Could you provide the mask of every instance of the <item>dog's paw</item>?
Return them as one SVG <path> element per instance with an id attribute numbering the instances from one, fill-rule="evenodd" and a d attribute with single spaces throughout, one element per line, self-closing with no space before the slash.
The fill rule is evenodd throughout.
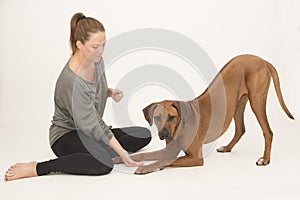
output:
<path id="1" fill-rule="evenodd" d="M 123 159 L 122 161 L 121 157 L 115 157 L 114 159 L 113 157 L 113 162 L 114 164 L 118 164 L 123 163 Z"/>
<path id="2" fill-rule="evenodd" d="M 144 165 L 146 166 L 141 166 L 136 169 L 135 174 L 138 175 L 142 175 L 147 174 L 154 171 L 156 169 L 152 169 L 154 168 L 148 165 Z"/>
<path id="3" fill-rule="evenodd" d="M 217 151 L 218 152 L 222 153 L 231 152 L 231 148 L 230 150 L 227 146 L 222 146 L 218 148 Z"/>
<path id="4" fill-rule="evenodd" d="M 266 159 L 262 157 L 261 158 L 260 157 L 256 163 L 257 166 L 265 166 L 269 164 L 270 162 L 271 161 Z"/>

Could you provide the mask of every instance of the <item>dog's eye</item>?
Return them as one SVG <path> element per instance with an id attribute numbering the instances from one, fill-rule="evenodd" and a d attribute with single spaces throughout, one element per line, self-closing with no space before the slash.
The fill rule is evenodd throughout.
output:
<path id="1" fill-rule="evenodd" d="M 175 119 L 175 116 L 169 116 L 168 121 L 171 121 Z"/>
<path id="2" fill-rule="evenodd" d="M 161 116 L 155 116 L 155 120 L 157 121 L 161 121 Z"/>

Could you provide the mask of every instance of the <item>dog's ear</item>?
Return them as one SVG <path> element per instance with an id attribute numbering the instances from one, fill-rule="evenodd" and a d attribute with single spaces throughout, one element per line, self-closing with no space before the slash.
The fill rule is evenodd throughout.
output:
<path id="1" fill-rule="evenodd" d="M 156 107 L 157 107 L 157 103 L 153 103 L 149 105 L 143 109 L 144 116 L 147 121 L 148 122 L 151 127 L 153 123 L 153 113 Z"/>
<path id="2" fill-rule="evenodd" d="M 173 101 L 171 105 L 177 110 L 178 116 L 182 117 L 181 116 L 181 109 L 180 102 L 178 101 Z"/>
<path id="3" fill-rule="evenodd" d="M 186 118 L 188 118 L 187 113 L 188 115 L 188 103 L 183 101 L 174 101 L 172 104 L 172 106 L 176 109 L 179 116 L 180 116 L 181 120 L 185 122 L 185 121 L 189 120 Z"/>

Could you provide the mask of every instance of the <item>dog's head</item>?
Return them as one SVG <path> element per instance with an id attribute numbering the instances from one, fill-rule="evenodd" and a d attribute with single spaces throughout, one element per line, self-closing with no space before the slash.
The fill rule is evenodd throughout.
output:
<path id="1" fill-rule="evenodd" d="M 180 102 L 176 101 L 161 101 L 163 102 L 153 103 L 144 108 L 143 111 L 145 118 L 151 126 L 154 120 L 154 122 L 157 128 L 159 137 L 162 140 L 166 139 L 167 140 L 172 140 L 175 136 L 177 132 L 178 126 L 179 126 L 182 119 L 182 110 L 180 104 Z"/>

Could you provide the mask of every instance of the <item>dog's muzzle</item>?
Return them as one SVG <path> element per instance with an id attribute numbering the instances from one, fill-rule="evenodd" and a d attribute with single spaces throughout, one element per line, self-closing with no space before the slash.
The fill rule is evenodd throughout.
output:
<path id="1" fill-rule="evenodd" d="M 169 138 L 170 138 L 171 135 L 170 134 L 167 129 L 164 128 L 160 133 L 159 131 L 159 138 L 162 140 Z"/>

